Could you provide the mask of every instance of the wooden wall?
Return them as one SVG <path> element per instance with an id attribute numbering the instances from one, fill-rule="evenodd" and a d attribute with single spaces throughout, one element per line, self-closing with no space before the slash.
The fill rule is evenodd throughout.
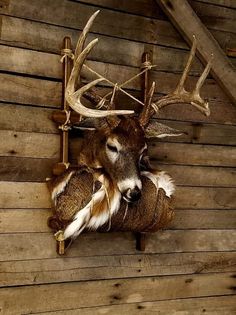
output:
<path id="1" fill-rule="evenodd" d="M 98 8 L 103 8 L 95 23 L 90 38 L 99 37 L 99 44 L 91 55 L 91 65 L 113 80 L 120 82 L 139 71 L 140 57 L 144 49 L 153 50 L 154 62 L 158 66 L 153 75 L 157 82 L 158 93 L 165 94 L 173 89 L 183 68 L 189 49 L 181 37 L 152 0 L 134 0 L 130 1 L 100 0 L 68 1 L 64 0 L 0 0 L 0 135 L 0 164 L 0 310 L 1 314 L 109 314 L 200 314 L 234 314 L 236 310 L 236 181 L 236 107 L 231 104 L 214 80 L 208 78 L 203 89 L 203 95 L 209 99 L 212 115 L 207 118 L 185 104 L 166 108 L 161 114 L 162 120 L 177 128 L 188 131 L 188 135 L 167 141 L 149 143 L 152 162 L 173 175 L 178 186 L 176 197 L 176 217 L 169 229 L 153 235 L 148 236 L 146 253 L 136 252 L 134 236 L 128 233 L 98 234 L 94 233 L 82 235 L 64 258 L 56 256 L 54 238 L 45 223 L 50 212 L 49 196 L 44 179 L 50 175 L 52 166 L 59 158 L 59 133 L 50 119 L 53 110 L 60 107 L 61 85 L 60 44 L 64 35 L 70 35 L 74 43 L 87 18 Z M 234 0 L 191 0 L 191 4 L 223 49 L 236 47 L 236 6 Z M 200 63 L 196 62 L 189 78 L 189 86 L 193 85 L 202 67 Z M 139 95 L 139 81 L 128 86 L 130 92 Z"/>

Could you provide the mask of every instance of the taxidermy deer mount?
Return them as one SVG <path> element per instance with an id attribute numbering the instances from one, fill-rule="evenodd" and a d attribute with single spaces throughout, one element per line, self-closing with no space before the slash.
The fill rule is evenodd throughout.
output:
<path id="1" fill-rule="evenodd" d="M 56 239 L 62 241 L 75 239 L 85 229 L 100 230 L 127 230 L 139 232 L 155 231 L 163 227 L 171 220 L 173 213 L 170 203 L 175 188 L 171 178 L 163 172 L 155 170 L 149 165 L 147 153 L 147 139 L 155 137 L 160 138 L 171 136 L 178 136 L 183 133 L 151 119 L 154 114 L 158 115 L 160 109 L 171 104 L 184 103 L 191 104 L 204 114 L 209 116 L 210 112 L 207 102 L 200 97 L 200 90 L 210 70 L 211 62 L 210 60 L 192 92 L 186 91 L 184 87 L 196 50 L 196 39 L 194 39 L 189 58 L 180 80 L 175 91 L 153 102 L 155 83 L 154 81 L 144 99 L 143 109 L 139 117 L 135 116 L 133 111 L 115 109 L 115 94 L 118 89 L 127 94 L 118 84 L 114 84 L 87 66 L 85 60 L 99 39 L 94 39 L 84 49 L 84 44 L 90 28 L 99 10 L 91 16 L 78 40 L 74 56 L 74 65 L 66 87 L 65 98 L 69 105 L 80 117 L 76 123 L 69 123 L 69 117 L 67 111 L 67 128 L 83 130 L 84 135 L 78 160 L 78 170 L 69 169 L 56 179 L 50 180 L 49 184 L 55 213 L 49 219 L 48 224 L 56 233 Z M 114 86 L 113 92 L 101 97 L 94 92 L 94 86 L 105 80 Z M 97 75 L 97 79 L 83 86 L 81 84 L 81 75 L 82 67 Z M 83 96 L 96 104 L 96 109 L 87 108 L 83 103 Z M 106 106 L 105 110 L 97 109 Z"/>

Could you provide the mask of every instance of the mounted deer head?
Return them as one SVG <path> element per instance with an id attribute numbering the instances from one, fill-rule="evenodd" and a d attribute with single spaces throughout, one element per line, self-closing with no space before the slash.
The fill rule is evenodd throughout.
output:
<path id="1" fill-rule="evenodd" d="M 131 202 L 138 200 L 141 195 L 142 184 L 140 178 L 140 167 L 143 161 L 142 159 L 147 151 L 147 146 L 146 139 L 152 137 L 162 138 L 169 136 L 178 136 L 183 133 L 160 123 L 154 121 L 149 122 L 154 113 L 158 114 L 159 110 L 165 106 L 180 103 L 189 103 L 206 115 L 210 113 L 207 102 L 200 97 L 200 90 L 209 72 L 211 62 L 208 63 L 192 92 L 187 92 L 184 87 L 185 82 L 191 66 L 196 49 L 196 38 L 194 41 L 187 64 L 180 80 L 174 92 L 167 95 L 154 102 L 153 101 L 153 96 L 155 88 L 155 83 L 152 84 L 142 111 L 139 118 L 134 117 L 134 112 L 125 110 L 114 110 L 114 96 L 117 89 L 123 90 L 116 84 L 111 98 L 109 102 L 108 110 L 89 109 L 83 105 L 82 97 L 84 96 L 90 99 L 100 99 L 99 105 L 103 104 L 106 100 L 107 95 L 103 98 L 98 96 L 94 97 L 89 90 L 102 81 L 106 81 L 111 82 L 86 66 L 84 63 L 88 55 L 99 39 L 95 39 L 84 48 L 85 41 L 90 28 L 99 11 L 97 11 L 91 16 L 80 37 L 75 51 L 74 64 L 66 91 L 66 99 L 70 106 L 85 119 L 73 126 L 73 128 L 86 129 L 88 132 L 84 139 L 84 143 L 78 159 L 80 165 L 84 165 L 91 169 L 103 169 L 117 187 L 125 200 Z M 80 74 L 83 67 L 97 74 L 99 78 L 77 89 L 81 84 Z"/>
<path id="2" fill-rule="evenodd" d="M 142 111 L 137 119 L 133 111 L 121 110 L 115 110 L 114 99 L 117 89 L 133 98 L 118 85 L 111 82 L 90 68 L 84 63 L 89 53 L 98 40 L 94 40 L 84 48 L 84 44 L 90 28 L 99 10 L 91 16 L 78 41 L 74 58 L 74 66 L 66 90 L 66 99 L 73 110 L 80 114 L 81 121 L 73 125 L 73 128 L 86 130 L 78 160 L 79 165 L 85 166 L 76 171 L 69 170 L 62 176 L 53 180 L 49 184 L 54 205 L 54 214 L 49 219 L 48 223 L 51 228 L 58 231 L 55 235 L 58 240 L 74 239 L 85 229 L 99 229 L 109 222 L 108 231 L 112 225 L 112 217 L 118 216 L 124 224 L 128 207 L 130 216 L 128 221 L 131 226 L 139 214 L 139 220 L 144 216 L 148 223 L 140 224 L 136 221 L 136 227 L 132 226 L 131 230 L 139 231 L 140 225 L 144 231 L 153 231 L 167 222 L 171 219 L 173 212 L 170 201 L 175 188 L 170 177 L 163 172 L 156 171 L 150 167 L 147 158 L 147 139 L 153 137 L 161 138 L 169 136 L 180 136 L 181 132 L 150 119 L 154 114 L 158 115 L 160 109 L 171 104 L 186 103 L 190 104 L 206 115 L 210 114 L 208 103 L 200 97 L 200 90 L 210 70 L 211 61 L 209 61 L 192 92 L 186 91 L 184 87 L 196 50 L 196 39 L 194 39 L 189 58 L 180 80 L 175 91 L 153 102 L 155 83 L 153 83 L 145 99 L 145 103 Z M 104 80 L 111 84 L 114 88 L 113 92 L 101 97 L 93 92 L 94 86 Z M 81 87 L 81 71 L 83 67 L 97 75 L 97 79 Z M 83 97 L 90 99 L 98 108 L 108 101 L 107 110 L 90 109 L 83 105 Z"/>

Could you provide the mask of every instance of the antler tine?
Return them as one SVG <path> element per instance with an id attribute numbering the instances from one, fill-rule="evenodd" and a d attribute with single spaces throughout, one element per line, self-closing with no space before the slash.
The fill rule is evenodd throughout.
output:
<path id="1" fill-rule="evenodd" d="M 201 98 L 200 94 L 200 90 L 211 68 L 212 61 L 213 55 L 212 56 L 199 79 L 198 80 L 195 87 L 192 92 L 185 91 L 184 85 L 186 81 L 189 72 L 196 52 L 197 42 L 196 38 L 197 37 L 193 36 L 193 43 L 188 60 L 180 80 L 174 92 L 168 94 L 160 99 L 156 102 L 151 105 L 157 111 L 163 107 L 169 105 L 177 103 L 188 103 L 195 107 L 200 111 L 208 117 L 210 113 L 210 110 L 208 106 L 208 102 Z"/>
<path id="2" fill-rule="evenodd" d="M 145 127 L 148 123 L 153 113 L 152 106 L 152 100 L 155 89 L 155 82 L 153 82 L 151 87 L 148 93 L 146 102 L 145 103 L 143 110 L 140 115 L 139 122 L 140 122 L 141 126 Z"/>
<path id="3" fill-rule="evenodd" d="M 74 61 L 74 65 L 69 79 L 66 91 L 66 95 L 71 94 L 75 92 L 75 85 L 77 82 L 79 76 L 82 69 L 83 64 L 88 55 L 93 47 L 95 46 L 98 41 L 98 39 L 94 39 L 94 40 L 87 45 L 87 46 Z M 68 103 L 70 102 L 67 99 Z"/>
<path id="4" fill-rule="evenodd" d="M 211 68 L 213 58 L 213 54 L 211 54 L 211 57 L 207 64 L 207 65 L 204 70 L 202 74 L 199 78 L 195 88 L 193 92 L 195 95 L 199 95 L 200 94 L 200 90 L 202 86 L 203 85 L 205 80 L 209 73 Z"/>
<path id="5" fill-rule="evenodd" d="M 176 91 L 182 91 L 184 89 L 184 85 L 186 81 L 188 74 L 192 65 L 193 61 L 196 51 L 197 43 L 195 35 L 193 35 L 193 42 L 189 56 L 188 60 L 184 69 L 183 73 L 179 82 L 176 88 Z"/>
<path id="6" fill-rule="evenodd" d="M 91 42 L 83 49 L 84 44 L 86 37 L 93 22 L 99 11 L 97 11 L 91 16 L 84 29 L 78 41 L 75 54 L 76 57 L 74 61 L 74 65 L 70 76 L 66 90 L 66 99 L 70 106 L 78 113 L 86 117 L 104 117 L 114 115 L 122 115 L 133 114 L 133 111 L 123 110 L 105 110 L 103 111 L 95 109 L 90 109 L 86 107 L 82 104 L 81 99 L 84 93 L 101 81 L 106 80 L 103 77 L 95 80 L 89 83 L 75 91 L 75 86 L 80 76 L 80 73 L 84 64 L 85 60 L 92 49 L 98 41 L 98 39 L 95 39 Z"/>
<path id="7" fill-rule="evenodd" d="M 83 50 L 84 44 L 91 27 L 92 26 L 95 19 L 98 14 L 99 14 L 100 10 L 97 10 L 89 19 L 86 24 L 78 40 L 75 51 L 75 60 L 76 60 Z"/>

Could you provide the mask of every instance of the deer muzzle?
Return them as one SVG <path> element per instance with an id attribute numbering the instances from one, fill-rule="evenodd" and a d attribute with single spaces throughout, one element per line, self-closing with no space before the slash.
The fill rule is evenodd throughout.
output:
<path id="1" fill-rule="evenodd" d="M 141 190 L 136 186 L 133 190 L 129 189 L 123 194 L 123 198 L 128 202 L 134 202 L 139 200 L 141 196 Z"/>
<path id="2" fill-rule="evenodd" d="M 137 178 L 138 179 L 127 179 L 120 182 L 118 182 L 118 187 L 122 195 L 123 199 L 127 201 L 128 202 L 134 202 L 139 200 L 141 196 L 141 192 L 142 186 L 141 180 Z"/>

